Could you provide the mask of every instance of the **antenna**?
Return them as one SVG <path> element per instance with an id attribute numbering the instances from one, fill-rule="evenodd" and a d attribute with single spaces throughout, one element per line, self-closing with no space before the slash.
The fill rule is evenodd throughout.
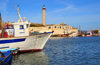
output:
<path id="1" fill-rule="evenodd" d="M 19 5 L 17 5 L 17 12 L 19 12 Z"/>
<path id="2" fill-rule="evenodd" d="M 79 33 L 81 33 L 81 26 L 79 24 Z"/>
<path id="3" fill-rule="evenodd" d="M 19 10 L 19 5 L 17 5 L 17 13 L 19 17 L 18 23 L 19 22 L 23 22 L 23 21 L 20 15 Z"/>

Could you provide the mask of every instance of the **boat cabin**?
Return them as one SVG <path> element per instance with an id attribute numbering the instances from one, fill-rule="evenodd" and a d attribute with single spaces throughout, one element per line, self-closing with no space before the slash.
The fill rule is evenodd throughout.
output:
<path id="1" fill-rule="evenodd" d="M 19 10 L 19 6 L 17 10 L 17 11 L 19 18 L 19 20 L 15 23 L 6 24 L 5 26 L 6 27 L 2 29 L 4 30 L 0 30 L 0 38 L 5 37 L 3 38 L 14 37 L 18 37 L 29 36 L 29 32 L 30 22 L 26 20 L 24 22 L 20 15 Z M 25 16 L 24 19 L 26 19 Z M 2 22 L 1 19 L 0 22 Z M 1 16 L 0 15 L 0 17 L 1 17 Z"/>
<path id="2" fill-rule="evenodd" d="M 30 23 L 28 22 L 18 22 L 20 23 L 16 22 L 18 23 L 11 23 L 11 25 L 4 26 L 6 27 L 5 30 L 4 34 L 4 38 L 14 37 L 18 37 L 29 36 L 29 31 Z M 2 37 L 2 31 L 0 29 L 0 37 Z M 12 27 L 11 28 L 11 26 L 12 26 Z"/>
<path id="3" fill-rule="evenodd" d="M 30 23 L 28 22 L 22 22 L 20 23 L 12 23 L 14 27 L 14 37 L 18 37 L 29 36 L 29 31 Z"/>

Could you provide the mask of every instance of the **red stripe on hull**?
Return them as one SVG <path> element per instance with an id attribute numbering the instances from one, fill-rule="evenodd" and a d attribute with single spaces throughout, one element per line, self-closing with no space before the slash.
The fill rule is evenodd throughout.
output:
<path id="1" fill-rule="evenodd" d="M 31 52 L 43 51 L 41 50 L 43 49 L 31 49 L 29 50 L 20 50 L 16 53 L 13 53 L 13 55 L 17 55 L 19 53 Z"/>
<path id="2" fill-rule="evenodd" d="M 19 52 L 27 52 L 32 51 L 33 52 L 42 51 L 42 49 L 32 49 L 28 50 L 19 50 Z"/>
<path id="3" fill-rule="evenodd" d="M 17 52 L 18 53 L 13 53 L 13 55 L 17 55 L 19 53 Z"/>

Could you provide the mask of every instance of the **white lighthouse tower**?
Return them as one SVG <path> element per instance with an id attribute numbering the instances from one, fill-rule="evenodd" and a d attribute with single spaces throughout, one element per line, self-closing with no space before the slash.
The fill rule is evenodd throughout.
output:
<path id="1" fill-rule="evenodd" d="M 43 10 L 42 8 L 43 12 L 42 23 L 44 25 L 46 25 L 46 9 L 44 4 L 43 6 Z"/>

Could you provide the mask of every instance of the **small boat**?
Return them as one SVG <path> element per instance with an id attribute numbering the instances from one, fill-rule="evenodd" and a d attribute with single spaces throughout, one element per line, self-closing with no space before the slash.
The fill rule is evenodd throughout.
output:
<path id="1" fill-rule="evenodd" d="M 74 32 L 72 33 L 71 33 L 67 36 L 70 37 L 77 37 L 78 35 L 78 34 Z"/>
<path id="2" fill-rule="evenodd" d="M 14 49 L 6 49 L 0 50 L 0 65 L 11 65 L 12 61 L 13 52 L 18 49 L 16 48 L 12 48 Z"/>
<path id="3" fill-rule="evenodd" d="M 62 37 L 66 37 L 66 34 L 63 34 Z"/>
<path id="4" fill-rule="evenodd" d="M 2 24 L 0 24 L 1 28 L 0 33 L 0 48 L 9 48 L 7 49 L 15 48 L 19 48 L 19 52 L 32 51 L 41 51 L 44 47 L 47 41 L 50 37 L 53 32 L 50 32 L 37 35 L 32 35 L 34 36 L 30 35 L 29 31 L 30 23 L 30 22 L 26 20 L 24 21 L 21 17 L 19 13 L 19 7 L 17 11 L 18 12 L 19 18 L 18 22 L 10 23 L 3 27 Z M 1 19 L 1 15 L 0 18 Z M 7 28 L 4 28 L 5 27 Z M 0 21 L 1 22 L 1 20 Z"/>
<path id="5" fill-rule="evenodd" d="M 87 31 L 89 32 L 86 32 L 86 37 L 89 37 L 93 35 L 91 31 Z"/>

